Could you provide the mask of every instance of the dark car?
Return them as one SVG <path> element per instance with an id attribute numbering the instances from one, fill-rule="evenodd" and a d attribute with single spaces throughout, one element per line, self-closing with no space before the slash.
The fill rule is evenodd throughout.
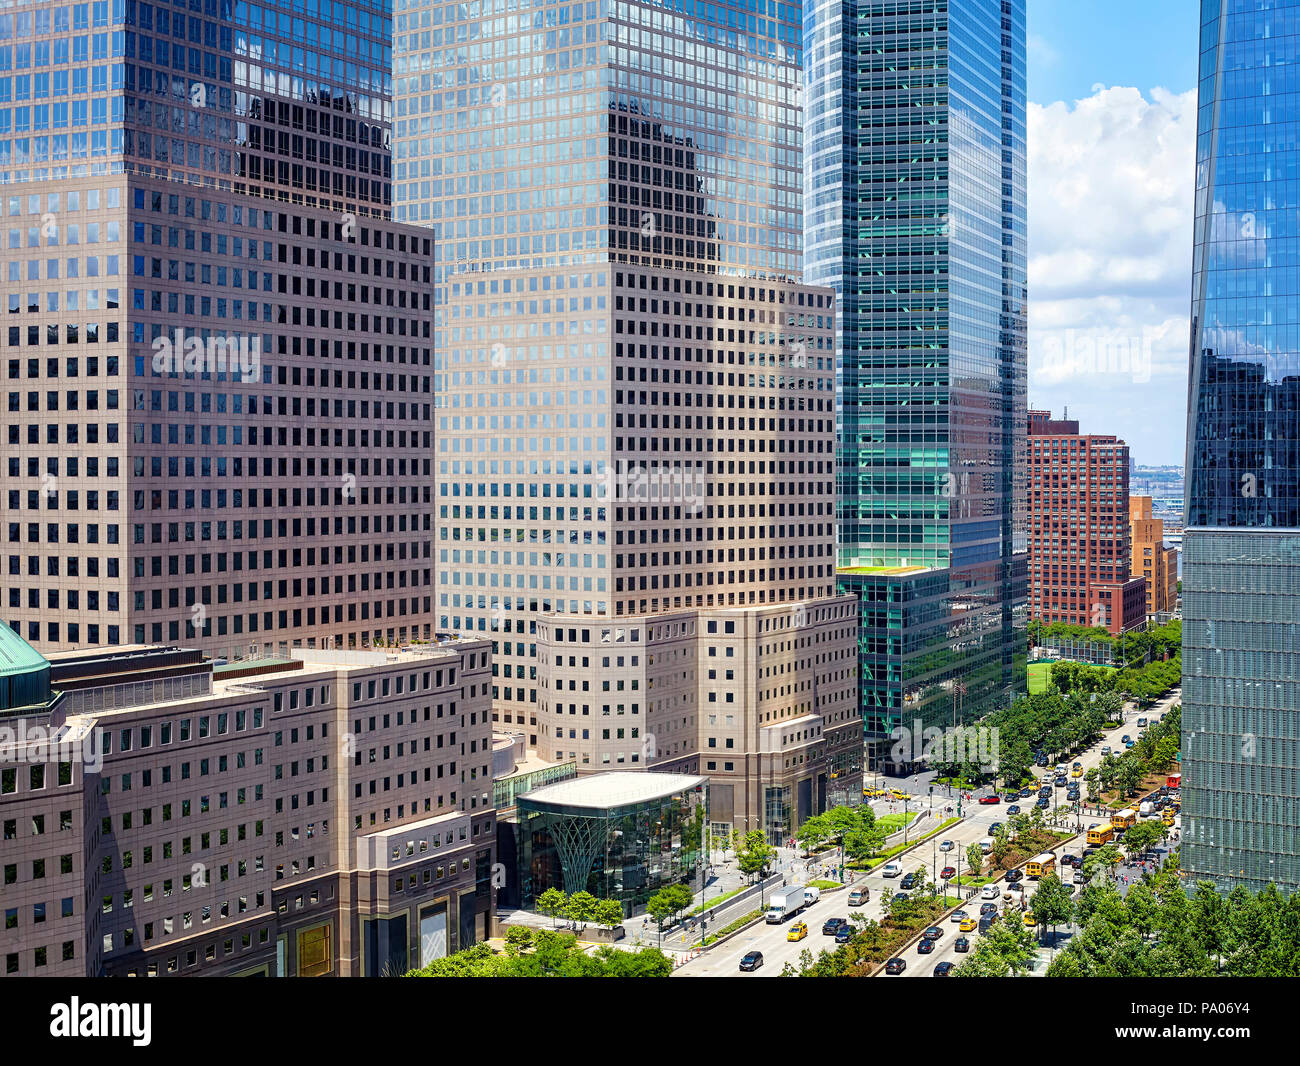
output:
<path id="1" fill-rule="evenodd" d="M 944 961 L 939 963 L 934 967 L 933 976 L 938 977 L 945 977 L 950 976 L 951 972 L 955 969 L 955 964 L 949 961 Z"/>
<path id="2" fill-rule="evenodd" d="M 1019 805 L 1013 804 L 1007 808 L 1007 814 L 1010 816 L 1014 816 L 1021 813 L 1021 809 Z"/>
<path id="3" fill-rule="evenodd" d="M 917 954 L 928 954 L 933 952 L 935 948 L 935 942 L 924 938 L 918 943 L 917 950 Z"/>
<path id="4" fill-rule="evenodd" d="M 1023 871 L 1019 869 L 1014 869 L 1007 871 L 1005 878 L 1007 882 L 1012 883 L 1017 882 L 1023 879 L 1024 875 Z"/>
<path id="5" fill-rule="evenodd" d="M 751 951 L 742 957 L 739 964 L 739 969 L 744 972 L 752 972 L 763 965 L 763 954 L 759 951 Z"/>
<path id="6" fill-rule="evenodd" d="M 889 975 L 899 975 L 903 973 L 906 967 L 906 963 L 904 959 L 900 958 L 894 958 L 887 961 L 885 972 Z"/>
<path id="7" fill-rule="evenodd" d="M 834 940 L 836 944 L 845 944 L 851 942 L 853 935 L 853 930 L 851 925 L 846 924 L 841 926 L 834 934 Z"/>
<path id="8" fill-rule="evenodd" d="M 826 919 L 821 930 L 823 935 L 834 935 L 838 932 L 840 928 L 848 925 L 848 919 L 840 917 Z"/>
<path id="9" fill-rule="evenodd" d="M 902 901 L 906 901 L 911 898 L 908 893 L 902 892 L 898 892 L 893 897 L 894 901 L 898 902 Z"/>
<path id="10" fill-rule="evenodd" d="M 1121 743 L 1128 744 L 1131 740 L 1130 735 L 1126 734 L 1121 737 Z"/>
<path id="11" fill-rule="evenodd" d="M 1059 863 L 1063 867 L 1069 867 L 1073 865 L 1075 861 L 1075 857 L 1069 854 L 1065 854 L 1060 857 Z"/>
<path id="12" fill-rule="evenodd" d="M 990 901 L 982 904 L 980 912 L 981 916 L 988 915 L 996 915 L 998 911 L 998 905 L 994 902 Z"/>
<path id="13" fill-rule="evenodd" d="M 1019 797 L 1018 793 L 1014 792 L 1009 792 L 1004 798 L 1006 803 L 1014 803 Z"/>
<path id="14" fill-rule="evenodd" d="M 1018 798 L 1028 798 L 1034 794 L 1034 790 L 1028 786 L 1020 790 L 1018 794 Z"/>
<path id="15" fill-rule="evenodd" d="M 1095 853 L 1097 849 L 1094 847 L 1086 847 L 1081 854 L 1080 857 L 1081 862 L 1086 860 L 1091 855 Z"/>
<path id="16" fill-rule="evenodd" d="M 970 942 L 968 938 L 964 936 L 959 936 L 954 942 L 954 951 L 960 953 L 965 953 L 969 951 L 970 946 Z"/>
<path id="17" fill-rule="evenodd" d="M 939 926 L 933 926 L 926 929 L 923 934 L 924 939 L 933 941 L 941 938 L 944 932 L 943 928 Z"/>
<path id="18" fill-rule="evenodd" d="M 1044 809 L 1050 806 L 1049 800 L 1045 797 L 1040 797 L 1037 801 L 1035 805 L 1037 808 Z"/>
<path id="19" fill-rule="evenodd" d="M 953 879 L 956 875 L 955 867 L 951 866 L 945 866 L 940 873 L 940 879 L 947 881 Z"/>
<path id="20" fill-rule="evenodd" d="M 915 887 L 918 882 L 915 873 L 909 873 L 905 875 L 900 883 L 900 887 L 905 890 L 909 890 Z"/>
<path id="21" fill-rule="evenodd" d="M 985 805 L 995 805 L 1001 803 L 1001 797 L 994 795 L 981 796 L 978 804 Z"/>
<path id="22" fill-rule="evenodd" d="M 1067 779 L 1064 775 L 1056 777 L 1053 784 L 1057 788 L 1062 788 L 1067 786 Z"/>
<path id="23" fill-rule="evenodd" d="M 1002 824 L 996 822 L 989 825 L 987 835 L 991 837 L 996 835 L 997 832 L 1002 828 Z"/>

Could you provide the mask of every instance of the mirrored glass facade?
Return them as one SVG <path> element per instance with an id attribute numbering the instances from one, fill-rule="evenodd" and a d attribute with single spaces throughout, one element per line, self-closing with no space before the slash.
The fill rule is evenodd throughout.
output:
<path id="1" fill-rule="evenodd" d="M 859 4 L 812 0 L 804 6 L 804 63 L 808 81 L 804 179 L 806 277 L 839 293 L 837 391 L 837 565 L 842 588 L 863 596 L 860 672 L 867 734 L 882 734 L 901 718 L 941 724 L 950 715 L 979 713 L 1023 688 L 1026 540 L 1024 466 L 1026 395 L 1025 9 L 1023 1 Z M 906 614 L 924 618 L 924 635 L 900 632 Z"/>
<path id="2" fill-rule="evenodd" d="M 522 907 L 531 908 L 548 888 L 557 888 L 571 895 L 584 890 L 599 898 L 619 899 L 628 915 L 641 912 L 650 895 L 669 884 L 697 883 L 706 832 L 708 790 L 703 778 L 683 778 L 678 775 L 648 775 L 649 781 L 689 782 L 665 793 L 606 806 L 584 802 L 576 804 L 549 798 L 547 788 L 518 798 L 518 873 Z M 589 779 L 600 789 L 601 776 Z"/>
<path id="3" fill-rule="evenodd" d="M 1300 224 L 1300 149 L 1293 120 L 1300 111 L 1300 4 L 1293 0 L 1202 0 L 1201 25 L 1183 595 L 1184 871 L 1227 888 L 1275 882 L 1287 890 L 1300 886 Z"/>

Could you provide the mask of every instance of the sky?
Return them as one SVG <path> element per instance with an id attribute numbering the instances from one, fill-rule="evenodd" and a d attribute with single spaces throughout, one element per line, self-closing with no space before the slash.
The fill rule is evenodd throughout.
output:
<path id="1" fill-rule="evenodd" d="M 1115 434 L 1129 443 L 1133 460 L 1142 465 L 1183 464 L 1185 442 L 1199 2 L 1190 0 L 1028 0 L 1029 405 L 1079 419 L 1081 432 Z"/>

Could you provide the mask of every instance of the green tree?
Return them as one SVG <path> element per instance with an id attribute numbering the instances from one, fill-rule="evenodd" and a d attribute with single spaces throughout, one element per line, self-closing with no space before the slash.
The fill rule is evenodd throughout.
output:
<path id="1" fill-rule="evenodd" d="M 579 891 L 569 897 L 562 915 L 580 928 L 584 928 L 594 917 L 597 900 L 592 894 L 586 891 Z"/>
<path id="2" fill-rule="evenodd" d="M 982 871 L 984 863 L 984 855 L 978 843 L 972 843 L 966 848 L 965 855 L 971 876 L 978 876 Z"/>
<path id="3" fill-rule="evenodd" d="M 806 854 L 811 852 L 830 838 L 833 834 L 824 816 L 816 815 L 807 819 L 797 832 L 796 838 Z"/>
<path id="4" fill-rule="evenodd" d="M 554 886 L 546 890 L 537 898 L 536 905 L 538 912 L 544 915 L 552 917 L 553 921 L 559 917 L 564 916 L 567 903 L 567 894 Z"/>
<path id="5" fill-rule="evenodd" d="M 591 920 L 600 927 L 612 928 L 621 924 L 624 919 L 624 912 L 622 904 L 617 899 L 597 899 L 593 907 Z"/>
<path id="6" fill-rule="evenodd" d="M 1041 926 L 1051 927 L 1054 939 L 1056 926 L 1067 924 L 1074 911 L 1074 904 L 1070 890 L 1054 872 L 1045 876 L 1041 879 L 1032 899 L 1032 907 L 1035 918 Z"/>
<path id="7" fill-rule="evenodd" d="M 1164 834 L 1165 828 L 1161 819 L 1147 819 L 1139 821 L 1126 830 L 1123 842 L 1124 848 L 1131 857 L 1148 851 Z"/>
<path id="8" fill-rule="evenodd" d="M 736 853 L 738 866 L 743 873 L 750 876 L 762 872 L 775 855 L 775 849 L 768 844 L 762 832 L 758 830 L 752 830 L 743 837 L 740 848 Z"/>

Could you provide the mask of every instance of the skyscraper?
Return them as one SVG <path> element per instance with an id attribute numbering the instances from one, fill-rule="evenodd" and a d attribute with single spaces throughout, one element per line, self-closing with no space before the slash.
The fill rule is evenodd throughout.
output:
<path id="1" fill-rule="evenodd" d="M 711 811 L 721 825 L 765 829 L 776 840 L 817 809 L 860 770 L 860 738 L 855 720 L 852 604 L 835 594 L 833 547 L 833 294 L 801 283 L 800 29 L 798 7 L 772 3 L 487 1 L 479 7 L 403 0 L 396 12 L 396 216 L 432 227 L 437 243 L 437 626 L 494 639 L 494 711 L 502 725 L 523 728 L 544 758 L 576 762 L 581 772 L 648 767 L 711 775 Z"/>
<path id="2" fill-rule="evenodd" d="M 1297 0 L 1202 0 L 1183 581 L 1183 868 L 1191 878 L 1210 878 L 1222 889 L 1275 883 L 1287 890 L 1300 886 L 1300 757 L 1295 736 L 1300 707 L 1300 315 L 1294 298 L 1300 155 L 1289 122 L 1300 110 L 1300 92 L 1290 74 L 1300 18 Z"/>
<path id="3" fill-rule="evenodd" d="M 1026 546 L 1024 465 L 1026 378 L 1025 8 L 1023 0 L 844 4 L 834 0 L 813 0 L 804 6 L 805 66 L 808 78 L 805 149 L 805 252 L 807 281 L 833 287 L 837 295 L 837 566 L 841 587 L 861 597 L 861 706 L 868 737 L 883 737 L 902 719 L 934 725 L 981 713 L 1023 688 Z"/>
<path id="4" fill-rule="evenodd" d="M 385 2 L 230 3 L 43 2 L 0 11 L 0 173 L 5 293 L 6 479 L 0 514 L 5 542 L 3 620 L 42 650 L 178 640 L 227 656 L 285 652 L 289 644 L 354 646 L 432 636 L 432 234 L 391 222 L 391 16 Z"/>

